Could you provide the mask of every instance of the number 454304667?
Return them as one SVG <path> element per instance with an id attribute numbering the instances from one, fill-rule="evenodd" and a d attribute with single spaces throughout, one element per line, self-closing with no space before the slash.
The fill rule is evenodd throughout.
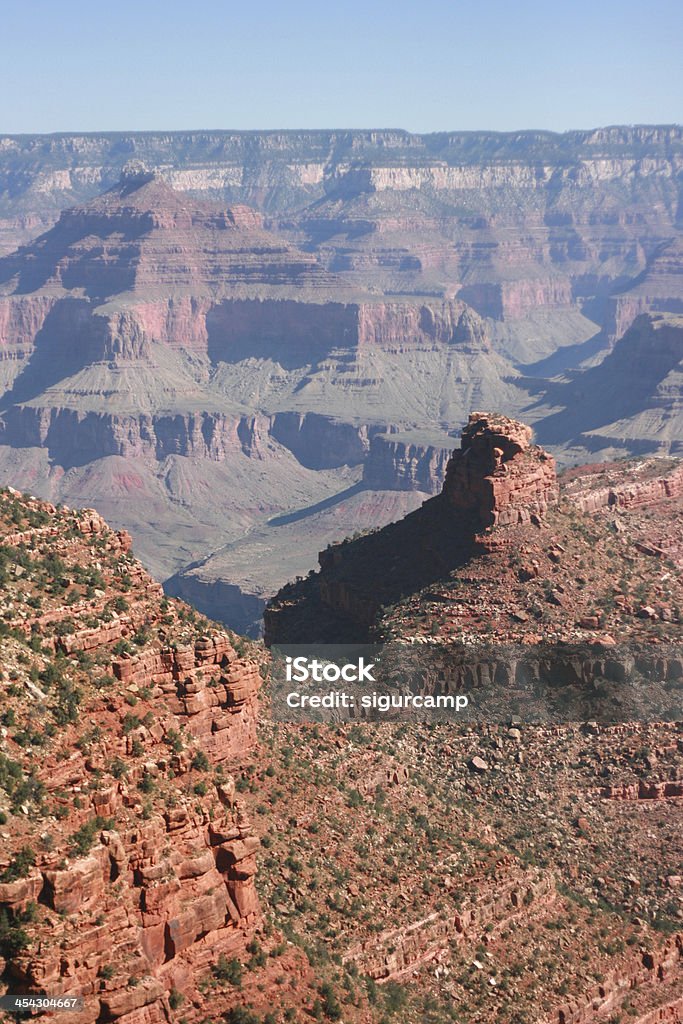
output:
<path id="1" fill-rule="evenodd" d="M 24 994 L 6 994 L 0 998 L 0 1009 L 11 1012 L 32 1012 L 78 1011 L 83 1009 L 83 997 L 69 995 L 52 996 L 45 994 Z"/>

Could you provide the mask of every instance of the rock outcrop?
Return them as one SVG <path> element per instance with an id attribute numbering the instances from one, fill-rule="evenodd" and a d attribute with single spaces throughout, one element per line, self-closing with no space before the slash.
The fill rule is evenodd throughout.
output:
<path id="1" fill-rule="evenodd" d="M 558 500 L 558 491 L 553 457 L 539 447 L 531 445 L 531 428 L 502 416 L 485 413 L 472 413 L 462 435 L 461 447 L 453 455 L 447 467 L 443 491 L 446 498 L 456 510 L 474 513 L 485 527 L 501 526 L 530 521 L 531 517 L 541 515 Z"/>
<path id="2" fill-rule="evenodd" d="M 680 237 L 676 236 L 658 246 L 643 271 L 631 287 L 612 296 L 609 301 L 606 328 L 612 339 L 618 339 L 627 331 L 639 315 L 650 312 L 683 313 L 683 243 Z"/>

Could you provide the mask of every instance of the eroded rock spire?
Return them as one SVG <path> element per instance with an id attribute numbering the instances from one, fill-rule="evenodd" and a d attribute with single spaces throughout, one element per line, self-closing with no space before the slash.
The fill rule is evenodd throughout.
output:
<path id="1" fill-rule="evenodd" d="M 526 425 L 500 414 L 481 412 L 473 412 L 462 433 L 461 448 L 455 451 L 448 463 L 443 493 L 456 509 L 477 513 L 484 528 L 527 522 L 535 515 L 541 516 L 549 506 L 556 504 L 559 495 L 554 458 L 538 445 L 532 444 L 532 429 Z"/>

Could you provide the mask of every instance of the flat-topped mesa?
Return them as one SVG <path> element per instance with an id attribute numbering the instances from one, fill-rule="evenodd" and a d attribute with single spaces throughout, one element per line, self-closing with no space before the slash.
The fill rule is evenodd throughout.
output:
<path id="1" fill-rule="evenodd" d="M 461 448 L 454 451 L 448 463 L 443 491 L 444 496 L 457 509 L 477 515 L 483 527 L 511 525 L 530 521 L 532 515 L 541 515 L 558 500 L 558 487 L 554 459 L 538 445 L 532 444 L 532 429 L 526 425 L 500 414 L 473 412 L 462 433 Z"/>

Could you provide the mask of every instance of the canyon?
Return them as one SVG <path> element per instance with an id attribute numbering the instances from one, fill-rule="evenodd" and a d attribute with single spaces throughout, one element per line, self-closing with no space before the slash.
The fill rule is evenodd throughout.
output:
<path id="1" fill-rule="evenodd" d="M 283 583 L 314 568 L 317 550 L 350 534 L 386 525 L 438 492 L 459 425 L 473 408 L 495 408 L 524 419 L 562 465 L 629 455 L 679 455 L 683 426 L 680 402 L 683 297 L 680 224 L 683 135 L 677 126 L 634 126 L 565 133 L 445 133 L 426 137 L 398 131 L 122 134 L 0 137 L 0 478 L 52 501 L 94 506 L 113 523 L 132 532 L 139 557 L 169 590 L 234 627 L 256 635 L 265 602 Z"/>
<path id="2" fill-rule="evenodd" d="M 654 1024 L 683 1022 L 683 732 L 681 727 L 683 582 L 683 128 L 635 124 L 569 132 L 207 131 L 0 136 L 0 485 L 0 574 L 0 993 L 75 995 L 84 1002 L 63 1024 L 297 1024 L 317 1019 L 362 1024 Z M 485 713 L 460 722 L 403 718 L 292 723 L 275 715 L 274 648 L 294 643 L 380 643 L 415 673 L 421 694 L 469 692 Z"/>

